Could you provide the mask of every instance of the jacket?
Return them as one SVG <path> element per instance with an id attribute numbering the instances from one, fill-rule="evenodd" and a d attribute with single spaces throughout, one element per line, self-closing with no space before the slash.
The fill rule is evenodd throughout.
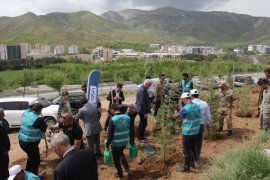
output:
<path id="1" fill-rule="evenodd" d="M 123 91 L 120 91 L 119 93 L 119 97 L 123 100 L 119 100 L 117 103 L 114 99 L 112 103 L 112 100 L 111 93 L 113 96 L 113 98 L 116 97 L 116 90 L 113 90 L 109 92 L 107 96 L 107 100 L 110 101 L 109 105 L 112 105 L 110 104 L 115 103 L 122 104 L 123 101 L 125 101 L 125 99 Z"/>
<path id="2" fill-rule="evenodd" d="M 96 157 L 95 157 L 94 153 L 90 152 L 89 149 L 83 149 L 81 150 L 73 149 L 67 153 L 63 158 L 61 162 L 58 163 L 54 170 L 53 175 L 53 179 L 56 180 L 98 180 L 97 163 Z"/>
<path id="3" fill-rule="evenodd" d="M 83 107 L 79 109 L 78 113 L 74 116 L 74 119 L 78 119 L 80 118 L 83 120 L 85 129 L 85 135 L 88 136 L 94 135 L 99 133 L 102 131 L 102 127 L 99 120 L 98 115 L 98 109 L 96 104 L 94 104 L 86 103 Z"/>
<path id="4" fill-rule="evenodd" d="M 144 86 L 140 86 L 137 91 L 136 97 L 136 101 L 135 105 L 136 103 L 137 112 L 140 114 L 146 114 L 151 112 L 151 103 L 149 95 L 147 91 Z"/>

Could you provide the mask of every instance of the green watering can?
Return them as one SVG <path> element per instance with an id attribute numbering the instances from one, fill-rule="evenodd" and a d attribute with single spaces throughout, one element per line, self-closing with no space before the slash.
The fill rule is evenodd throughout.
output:
<path id="1" fill-rule="evenodd" d="M 129 144 L 129 156 L 132 158 L 137 158 L 138 154 L 138 147 L 134 144 Z"/>
<path id="2" fill-rule="evenodd" d="M 107 164 L 111 164 L 113 161 L 112 155 L 112 151 L 110 150 L 104 150 L 104 163 Z"/>

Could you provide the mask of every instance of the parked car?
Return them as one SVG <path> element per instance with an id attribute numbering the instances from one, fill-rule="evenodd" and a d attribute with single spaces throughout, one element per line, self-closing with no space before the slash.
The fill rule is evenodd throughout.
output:
<path id="1" fill-rule="evenodd" d="M 22 115 L 29 107 L 28 103 L 31 101 L 35 100 L 35 99 L 43 105 L 42 114 L 41 114 L 44 118 L 45 116 L 45 121 L 47 125 L 56 122 L 59 105 L 53 105 L 49 102 L 44 100 L 40 100 L 36 98 L 32 98 L 28 97 L 20 98 L 15 97 L 11 98 L 1 98 L 0 101 L 0 107 L 5 109 L 5 119 L 9 122 L 10 128 L 19 128 L 21 124 L 21 121 Z"/>
<path id="2" fill-rule="evenodd" d="M 73 115 L 77 114 L 79 108 L 80 109 L 83 106 L 80 104 L 80 100 L 84 97 L 85 97 L 85 94 L 81 92 L 69 92 L 69 100 L 71 108 L 72 113 Z M 52 100 L 52 104 L 55 105 L 59 105 L 60 102 L 62 97 L 60 96 L 58 96 Z"/>
<path id="3" fill-rule="evenodd" d="M 234 86 L 237 87 L 243 87 L 245 85 L 253 84 L 255 83 L 253 78 L 250 76 L 246 76 L 238 75 L 234 77 Z"/>
<path id="4" fill-rule="evenodd" d="M 216 79 L 212 78 L 205 78 L 201 79 L 197 81 L 194 82 L 194 87 L 198 89 L 202 89 L 207 90 L 211 88 L 212 87 L 214 89 L 218 89 L 219 87 L 219 83 Z"/>

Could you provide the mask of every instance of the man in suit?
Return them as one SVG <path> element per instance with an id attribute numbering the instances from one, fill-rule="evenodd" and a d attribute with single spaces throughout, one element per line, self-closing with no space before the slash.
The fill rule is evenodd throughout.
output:
<path id="1" fill-rule="evenodd" d="M 125 99 L 124 94 L 122 90 L 123 86 L 122 84 L 117 84 L 117 85 L 116 89 L 110 91 L 107 96 L 107 100 L 110 101 L 109 104 L 109 108 L 110 110 L 110 105 L 113 104 L 117 104 L 121 105 L 124 100 L 125 102 Z M 112 116 L 112 115 L 108 109 L 108 114 L 105 122 L 104 129 L 106 131 L 109 125 L 109 122 Z"/>
<path id="2" fill-rule="evenodd" d="M 81 99 L 80 102 L 83 106 L 83 107 L 79 109 L 78 113 L 74 116 L 72 117 L 77 120 L 82 119 L 84 123 L 86 139 L 87 139 L 87 143 L 90 150 L 94 152 L 97 156 L 101 156 L 100 145 L 100 132 L 102 131 L 102 127 L 99 120 L 98 109 L 97 105 L 95 104 L 88 103 L 88 101 L 85 97 Z"/>
<path id="3" fill-rule="evenodd" d="M 64 134 L 62 133 L 58 133 L 53 135 L 51 139 L 51 145 L 54 151 L 59 157 L 63 158 L 61 162 L 56 166 L 53 173 L 54 179 L 55 180 L 90 180 L 88 179 L 94 180 L 98 180 L 97 163 L 94 153 L 90 152 L 89 149 L 83 149 L 79 150 L 71 146 L 69 142 L 69 138 Z"/>
<path id="4" fill-rule="evenodd" d="M 117 84 L 117 85 L 116 89 L 109 92 L 107 96 L 107 100 L 110 101 L 109 106 L 113 103 L 120 104 L 122 104 L 123 100 L 124 102 L 125 100 L 124 94 L 122 90 L 123 86 L 122 84 Z"/>
<path id="5" fill-rule="evenodd" d="M 137 111 L 140 117 L 140 121 L 138 131 L 138 140 L 139 140 L 143 143 L 147 142 L 146 141 L 145 136 L 145 130 L 147 126 L 147 117 L 149 112 L 150 114 L 151 110 L 151 101 L 149 95 L 147 91 L 150 87 L 151 85 L 151 81 L 148 79 L 147 78 L 144 82 L 144 84 L 138 88 L 136 96 L 136 105 Z"/>

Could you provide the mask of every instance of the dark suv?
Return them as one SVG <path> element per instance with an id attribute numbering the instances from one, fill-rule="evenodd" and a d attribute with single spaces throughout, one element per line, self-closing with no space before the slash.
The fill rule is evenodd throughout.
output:
<path id="1" fill-rule="evenodd" d="M 73 115 L 77 114 L 79 108 L 80 109 L 83 106 L 80 104 L 80 100 L 85 97 L 85 94 L 81 92 L 69 92 L 69 98 L 71 109 Z M 52 104 L 59 105 L 59 104 L 61 100 L 61 96 L 59 96 L 54 99 L 53 98 Z"/>
<path id="2" fill-rule="evenodd" d="M 237 87 L 243 87 L 245 85 L 254 84 L 254 79 L 250 76 L 235 76 L 234 79 L 234 86 Z"/>

